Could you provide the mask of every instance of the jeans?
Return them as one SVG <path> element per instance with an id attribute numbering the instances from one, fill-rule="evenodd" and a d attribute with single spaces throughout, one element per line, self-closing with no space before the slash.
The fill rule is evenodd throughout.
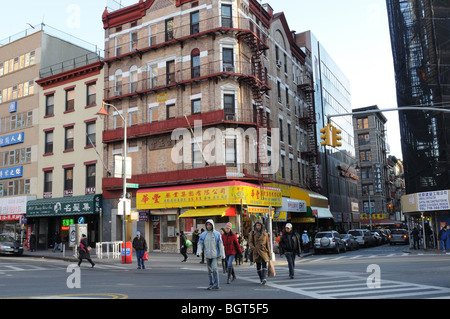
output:
<path id="1" fill-rule="evenodd" d="M 53 252 L 55 252 L 58 247 L 61 252 L 62 250 L 62 243 L 55 243 L 55 245 L 53 249 Z"/>
<path id="2" fill-rule="evenodd" d="M 233 261 L 235 257 L 235 255 L 230 255 L 226 257 L 227 265 L 227 269 L 232 269 L 233 267 Z"/>
<path id="3" fill-rule="evenodd" d="M 439 240 L 440 244 L 440 249 L 444 251 L 446 250 L 446 245 L 447 247 L 446 243 L 447 245 L 447 240 Z"/>
<path id="4" fill-rule="evenodd" d="M 143 258 L 145 251 L 143 250 L 139 250 L 141 251 L 136 250 L 136 254 L 138 266 L 139 267 L 143 266 L 141 267 L 145 268 L 144 261 L 142 258 Z"/>
<path id="5" fill-rule="evenodd" d="M 209 283 L 211 287 L 217 287 L 219 286 L 219 282 L 218 265 L 218 258 L 214 258 L 210 259 L 211 258 L 206 258 L 208 271 Z"/>
<path id="6" fill-rule="evenodd" d="M 295 260 L 295 253 L 291 252 L 285 252 L 285 255 L 288 263 L 289 271 L 289 276 L 292 277 L 294 276 Z"/>

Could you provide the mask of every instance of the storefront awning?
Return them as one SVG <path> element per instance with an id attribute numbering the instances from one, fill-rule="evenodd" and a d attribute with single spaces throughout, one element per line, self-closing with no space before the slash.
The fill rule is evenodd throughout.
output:
<path id="1" fill-rule="evenodd" d="M 236 210 L 234 206 L 230 206 L 232 207 L 216 207 L 197 209 L 191 209 L 180 215 L 178 218 L 195 218 L 199 217 L 218 216 L 224 217 L 227 216 L 236 216 Z"/>
<path id="2" fill-rule="evenodd" d="M 311 207 L 313 215 L 314 216 L 315 216 L 317 212 L 317 218 L 334 218 L 334 217 L 331 212 L 328 208 L 318 207 Z"/>
<path id="3" fill-rule="evenodd" d="M 27 218 L 34 217 L 46 217 L 63 216 L 86 215 L 99 214 L 102 206 L 102 195 L 84 195 L 86 196 L 69 197 L 50 199 L 44 199 L 29 201 L 27 204 L 27 211 L 26 216 Z"/>
<path id="4" fill-rule="evenodd" d="M 279 188 L 282 192 L 282 196 L 292 199 L 300 200 L 305 201 L 308 207 L 317 207 L 328 208 L 329 204 L 328 203 L 328 198 L 320 194 L 306 189 L 300 188 L 294 186 L 290 186 L 278 183 L 268 183 L 264 185 L 266 186 Z"/>
<path id="5" fill-rule="evenodd" d="M 138 190 L 136 197 L 136 206 L 137 210 L 156 209 L 182 208 L 212 206 L 237 205 L 269 206 L 276 207 L 282 206 L 282 197 L 280 189 L 256 185 L 238 181 L 230 181 L 228 182 L 192 185 L 147 189 Z"/>

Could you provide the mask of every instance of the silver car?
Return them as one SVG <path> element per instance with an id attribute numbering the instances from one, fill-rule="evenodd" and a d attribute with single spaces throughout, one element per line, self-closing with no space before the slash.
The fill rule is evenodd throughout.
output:
<path id="1" fill-rule="evenodd" d="M 391 245 L 399 243 L 402 244 L 409 244 L 409 240 L 408 231 L 404 229 L 392 229 L 389 237 L 390 243 Z"/>
<path id="2" fill-rule="evenodd" d="M 314 246 L 315 252 L 318 253 L 324 251 L 330 250 L 336 253 L 340 253 L 341 251 L 346 252 L 346 247 L 345 242 L 341 239 L 341 235 L 335 231 L 324 231 L 322 232 L 318 232 L 315 237 Z"/>

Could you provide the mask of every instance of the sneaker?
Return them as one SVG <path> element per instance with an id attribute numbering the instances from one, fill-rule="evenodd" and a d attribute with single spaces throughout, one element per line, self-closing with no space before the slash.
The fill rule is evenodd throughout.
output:
<path id="1" fill-rule="evenodd" d="M 220 290 L 220 287 L 218 286 L 212 286 L 211 290 Z"/>
<path id="2" fill-rule="evenodd" d="M 214 287 L 211 285 L 209 286 L 208 286 L 207 290 L 210 290 Z"/>
<path id="3" fill-rule="evenodd" d="M 138 265 L 137 269 L 141 269 L 140 265 L 139 267 Z"/>

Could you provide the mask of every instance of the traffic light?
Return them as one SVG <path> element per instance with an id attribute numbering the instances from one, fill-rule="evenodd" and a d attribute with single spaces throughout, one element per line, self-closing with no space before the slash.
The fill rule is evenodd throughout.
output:
<path id="1" fill-rule="evenodd" d="M 341 130 L 336 128 L 337 127 L 332 126 L 331 128 L 332 134 L 332 146 L 334 147 L 338 147 L 342 146 L 342 143 L 339 141 L 343 139 L 342 138 L 341 134 L 342 132 Z"/>
<path id="2" fill-rule="evenodd" d="M 322 132 L 321 138 L 322 142 L 321 143 L 322 146 L 332 146 L 331 131 L 331 127 L 333 127 L 329 124 L 327 124 L 326 127 L 321 129 L 320 132 L 321 134 Z"/>

